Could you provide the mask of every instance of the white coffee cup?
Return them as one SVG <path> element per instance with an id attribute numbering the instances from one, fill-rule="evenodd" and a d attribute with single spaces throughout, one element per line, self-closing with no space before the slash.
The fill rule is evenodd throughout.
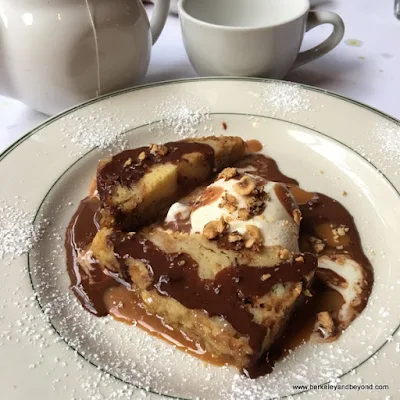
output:
<path id="1" fill-rule="evenodd" d="M 190 61 L 199 75 L 255 76 L 260 77 L 283 78 L 291 68 L 297 67 L 322 56 L 337 46 L 344 34 L 344 25 L 342 20 L 336 13 L 325 11 L 310 11 L 310 4 L 307 0 L 179 0 L 178 6 L 184 43 Z M 300 48 L 305 32 L 317 26 L 326 23 L 332 24 L 334 29 L 327 39 L 312 49 L 299 53 Z"/>

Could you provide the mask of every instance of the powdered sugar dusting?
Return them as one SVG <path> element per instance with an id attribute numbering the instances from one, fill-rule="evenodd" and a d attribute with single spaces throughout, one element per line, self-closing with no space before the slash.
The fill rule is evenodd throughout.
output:
<path id="1" fill-rule="evenodd" d="M 313 111 L 317 108 L 312 107 L 308 91 L 300 85 L 294 83 L 274 82 L 268 82 L 268 84 L 258 84 L 258 91 L 252 93 L 256 98 L 256 100 L 252 107 L 256 112 L 272 116 L 273 117 L 279 116 L 289 118 L 293 114 L 306 111 Z"/>
<path id="2" fill-rule="evenodd" d="M 32 225 L 33 216 L 18 206 L 18 197 L 16 200 L 17 205 L 12 205 L 0 200 L 0 213 L 1 217 L 0 222 L 0 259 L 7 255 L 12 257 L 19 256 L 29 251 L 41 237 L 46 221 L 44 221 L 39 225 Z"/>
<path id="3" fill-rule="evenodd" d="M 204 131 L 208 131 L 208 135 L 212 131 L 210 121 L 210 109 L 194 97 L 187 94 L 180 94 L 176 95 L 172 95 L 160 102 L 156 108 L 156 114 L 160 121 L 152 129 L 156 128 L 160 130 L 160 135 L 163 135 L 165 129 L 172 130 L 177 137 L 182 139 L 188 137 L 194 137 L 203 135 Z M 198 128 L 202 125 L 201 129 Z"/>
<path id="4" fill-rule="evenodd" d="M 373 149 L 372 151 L 366 150 L 366 146 L 354 143 L 353 144 L 354 148 L 364 156 L 369 161 L 377 167 L 385 174 L 390 168 L 394 166 L 396 175 L 400 174 L 398 166 L 400 165 L 400 126 L 388 121 L 382 121 L 375 124 L 370 132 L 367 132 L 366 142 L 368 143 L 368 149 Z"/>
<path id="5" fill-rule="evenodd" d="M 84 149 L 90 150 L 96 147 L 102 149 L 106 149 L 111 147 L 115 150 L 121 151 L 126 147 L 127 141 L 125 133 L 131 125 L 123 124 L 117 112 L 111 113 L 103 107 L 97 108 L 86 108 L 84 116 L 77 113 L 71 113 L 66 119 L 66 124 L 60 130 L 71 142 Z"/>

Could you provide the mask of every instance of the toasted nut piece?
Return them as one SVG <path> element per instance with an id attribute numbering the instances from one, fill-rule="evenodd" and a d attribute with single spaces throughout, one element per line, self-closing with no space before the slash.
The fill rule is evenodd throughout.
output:
<path id="1" fill-rule="evenodd" d="M 237 171 L 236 168 L 233 168 L 229 167 L 224 169 L 219 173 L 218 178 L 219 179 L 229 180 L 237 175 Z"/>
<path id="2" fill-rule="evenodd" d="M 318 329 L 323 329 L 327 334 L 331 335 L 334 331 L 334 323 L 329 313 L 325 311 L 317 313 L 317 321 Z"/>
<path id="3" fill-rule="evenodd" d="M 146 154 L 144 151 L 140 153 L 138 157 L 139 162 L 140 161 L 144 161 L 142 160 L 146 159 Z"/>
<path id="4" fill-rule="evenodd" d="M 222 233 L 225 229 L 227 227 L 227 223 L 225 221 L 223 217 L 219 217 L 221 218 L 217 221 L 217 231 L 218 233 Z"/>
<path id="5" fill-rule="evenodd" d="M 285 249 L 283 249 L 279 251 L 279 258 L 283 260 L 286 260 L 290 258 L 290 254 L 289 250 Z"/>
<path id="6" fill-rule="evenodd" d="M 263 238 L 264 239 L 260 230 L 257 226 L 253 225 L 246 225 L 246 228 L 249 235 L 257 241 L 259 242 L 263 242 Z"/>
<path id="7" fill-rule="evenodd" d="M 304 263 L 304 259 L 303 256 L 299 256 L 296 258 L 295 259 L 296 262 L 300 262 Z"/>
<path id="8" fill-rule="evenodd" d="M 309 242 L 310 242 L 314 250 L 317 254 L 323 251 L 325 247 L 325 245 L 322 241 L 322 240 L 313 236 L 310 236 L 309 238 Z"/>
<path id="9" fill-rule="evenodd" d="M 303 291 L 303 295 L 307 297 L 313 297 L 309 289 L 304 289 Z"/>
<path id="10" fill-rule="evenodd" d="M 245 248 L 250 248 L 254 245 L 256 241 L 255 238 L 249 237 L 251 238 L 248 238 L 245 242 Z"/>
<path id="11" fill-rule="evenodd" d="M 203 235 L 210 240 L 216 238 L 220 233 L 224 232 L 225 228 L 227 227 L 227 223 L 224 220 L 222 216 L 219 220 L 210 222 L 205 225 L 203 231 Z"/>
<path id="12" fill-rule="evenodd" d="M 158 145 L 156 144 L 150 144 L 149 149 L 151 154 L 154 155 L 156 154 L 158 149 Z"/>
<path id="13" fill-rule="evenodd" d="M 132 164 L 132 158 L 129 158 L 125 161 L 124 166 L 124 167 L 128 166 Z"/>
<path id="14" fill-rule="evenodd" d="M 204 226 L 203 230 L 203 234 L 206 238 L 211 240 L 212 239 L 216 238 L 218 234 L 217 227 L 217 221 L 211 221 Z"/>
<path id="15" fill-rule="evenodd" d="M 346 234 L 349 230 L 349 228 L 344 225 L 340 225 L 337 229 L 337 234 L 340 236 L 345 236 Z"/>
<path id="16" fill-rule="evenodd" d="M 245 196 L 251 194 L 256 187 L 256 182 L 254 178 L 244 175 L 239 181 L 239 182 L 234 185 L 233 186 L 234 190 L 239 194 Z"/>
<path id="17" fill-rule="evenodd" d="M 271 274 L 264 274 L 261 276 L 261 280 L 264 281 L 268 280 L 271 276 Z"/>
<path id="18" fill-rule="evenodd" d="M 301 211 L 299 209 L 295 209 L 294 211 L 293 209 L 293 217 L 294 221 L 297 225 L 301 225 L 300 224 L 302 218 L 301 215 Z"/>
<path id="19" fill-rule="evenodd" d="M 168 152 L 168 148 L 164 145 L 151 144 L 150 147 L 150 154 L 154 155 L 155 156 L 157 155 L 162 156 L 166 155 Z"/>
<path id="20" fill-rule="evenodd" d="M 158 154 L 161 156 L 165 156 L 169 151 L 168 147 L 167 147 L 163 145 L 162 145 L 160 146 L 159 147 Z"/>
<path id="21" fill-rule="evenodd" d="M 235 211 L 236 211 L 238 202 L 235 196 L 232 195 L 228 193 L 225 193 L 222 198 L 222 201 L 219 206 L 221 208 L 225 208 L 231 213 Z"/>
<path id="22" fill-rule="evenodd" d="M 248 209 L 242 208 L 238 210 L 238 219 L 241 220 L 245 220 L 243 221 L 250 219 L 250 213 Z"/>
<path id="23" fill-rule="evenodd" d="M 235 232 L 228 235 L 228 241 L 231 243 L 237 242 L 243 239 L 243 237 L 238 233 Z"/>

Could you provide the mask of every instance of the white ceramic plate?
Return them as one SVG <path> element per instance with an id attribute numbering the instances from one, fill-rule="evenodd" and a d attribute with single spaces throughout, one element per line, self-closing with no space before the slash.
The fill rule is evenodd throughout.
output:
<path id="1" fill-rule="evenodd" d="M 261 399 L 309 396 L 313 398 L 399 398 L 398 370 L 400 358 L 399 314 L 400 292 L 399 240 L 400 236 L 400 131 L 399 122 L 373 109 L 319 89 L 279 82 L 250 79 L 214 79 L 210 78 L 154 84 L 113 94 L 79 106 L 49 120 L 14 144 L 0 156 L 1 207 L 0 251 L 22 251 L 30 242 L 31 222 L 45 227 L 41 240 L 37 241 L 29 253 L 12 258 L 6 253 L 0 263 L 0 383 L 2 399 L 107 399 L 158 398 L 154 392 L 172 397 L 218 399 Z M 126 138 L 131 146 L 178 139 L 186 135 L 205 135 L 213 133 L 239 135 L 246 139 L 258 139 L 265 145 L 264 152 L 277 160 L 283 172 L 298 179 L 304 188 L 323 192 L 340 200 L 354 215 L 364 247 L 375 269 L 375 285 L 367 308 L 338 341 L 329 345 L 306 345 L 278 364 L 272 374 L 253 381 L 240 376 L 234 369 L 206 365 L 133 327 L 105 318 L 97 318 L 82 309 L 68 289 L 69 281 L 66 271 L 63 243 L 65 228 L 79 202 L 86 194 L 98 160 L 119 147 Z M 293 385 L 327 384 L 374 385 L 372 389 L 312 390 L 297 388 Z M 107 147 L 107 142 L 113 143 L 114 149 L 96 147 Z M 227 122 L 227 131 L 222 130 L 222 122 Z M 380 390 L 375 385 L 389 385 Z"/>

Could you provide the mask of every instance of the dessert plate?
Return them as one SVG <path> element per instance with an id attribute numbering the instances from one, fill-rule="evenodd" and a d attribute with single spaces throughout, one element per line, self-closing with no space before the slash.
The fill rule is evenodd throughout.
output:
<path id="1" fill-rule="evenodd" d="M 400 292 L 400 256 L 398 245 L 400 234 L 400 123 L 383 113 L 340 96 L 311 87 L 268 80 L 223 78 L 205 78 L 148 85 L 115 93 L 78 106 L 49 120 L 19 140 L 0 156 L 0 275 L 2 286 L 0 294 L 0 383 L 2 394 L 7 400 L 33 398 L 83 399 L 198 398 L 212 399 L 341 398 L 398 398 L 400 385 L 396 378 L 400 360 L 399 312 Z M 140 330 L 108 318 L 97 318 L 83 309 L 70 291 L 64 252 L 65 229 L 79 202 L 86 195 L 98 160 L 127 146 L 137 147 L 152 142 L 164 142 L 190 136 L 211 134 L 239 135 L 245 139 L 257 139 L 264 144 L 263 152 L 276 159 L 282 172 L 297 179 L 304 189 L 322 192 L 341 201 L 354 216 L 364 248 L 374 267 L 375 282 L 368 306 L 336 342 L 329 344 L 305 344 L 279 362 L 272 374 L 253 380 L 246 378 L 232 368 L 207 365 Z"/>

